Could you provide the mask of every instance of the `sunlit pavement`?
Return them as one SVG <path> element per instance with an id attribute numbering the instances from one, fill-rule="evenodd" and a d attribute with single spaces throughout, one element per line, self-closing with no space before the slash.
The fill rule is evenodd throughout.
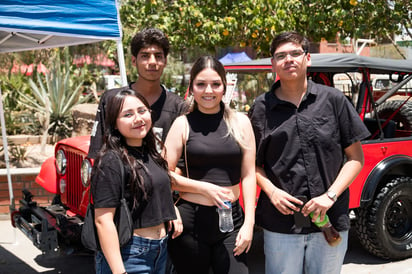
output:
<path id="1" fill-rule="evenodd" d="M 50 274 L 55 273 L 70 274 L 74 273 L 79 274 L 94 273 L 94 267 L 93 256 L 84 253 L 78 254 L 51 256 L 42 255 L 41 253 L 22 232 L 12 227 L 8 215 L 0 215 L 0 274 L 20 274 L 45 273 Z M 412 258 L 396 262 L 385 261 L 370 254 L 361 247 L 355 235 L 351 232 L 350 237 L 348 250 L 342 270 L 342 274 L 358 274 L 375 273 L 382 274 L 386 273 L 401 274 L 412 274 Z M 261 229 L 255 229 L 254 241 L 251 249 L 249 253 L 250 274 L 264 274 L 263 239 Z"/>

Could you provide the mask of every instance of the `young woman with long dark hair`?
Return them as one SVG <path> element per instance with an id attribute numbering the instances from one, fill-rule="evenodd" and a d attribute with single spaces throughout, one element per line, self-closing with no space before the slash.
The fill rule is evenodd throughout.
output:
<path id="1" fill-rule="evenodd" d="M 169 241 L 169 252 L 177 273 L 203 273 L 208 274 L 210 268 L 215 273 L 248 273 L 246 258 L 253 238 L 255 196 L 256 192 L 255 161 L 255 140 L 251 124 L 246 115 L 234 111 L 222 101 L 226 88 L 226 75 L 223 65 L 212 56 L 203 56 L 196 61 L 191 70 L 189 90 L 194 99 L 190 113 L 177 118 L 171 128 L 165 142 L 166 151 L 165 155 L 173 178 L 172 183 L 172 188 L 179 191 L 181 199 L 176 203 L 183 220 L 183 232 L 181 236 Z M 234 226 L 234 230 L 229 232 L 220 232 L 219 227 L 219 217 L 217 209 L 224 207 L 224 201 L 229 201 L 232 205 L 232 214 Z M 182 154 L 186 154 L 187 176 L 182 176 L 174 172 L 179 159 Z M 244 213 L 239 203 L 239 196 L 243 194 L 244 208 Z M 242 194 L 240 188 L 242 184 Z"/>
<path id="2" fill-rule="evenodd" d="M 96 273 L 164 273 L 166 268 L 168 231 L 170 230 L 172 220 L 177 219 L 171 192 L 171 183 L 167 163 L 158 152 L 156 148 L 157 140 L 152 130 L 152 122 L 149 104 L 143 96 L 131 89 L 126 88 L 114 94 L 106 108 L 106 130 L 103 146 L 96 159 L 93 169 L 91 184 L 93 201 L 95 208 L 95 221 L 102 250 L 96 253 Z M 132 214 L 134 234 L 131 240 L 123 247 L 119 246 L 118 235 L 113 219 L 121 197 L 121 184 L 125 185 L 125 196 Z M 182 228 L 177 226 L 173 236 L 177 236 Z M 124 169 L 124 182 L 122 182 L 121 169 Z M 118 158 L 121 158 L 122 165 L 119 164 Z"/>

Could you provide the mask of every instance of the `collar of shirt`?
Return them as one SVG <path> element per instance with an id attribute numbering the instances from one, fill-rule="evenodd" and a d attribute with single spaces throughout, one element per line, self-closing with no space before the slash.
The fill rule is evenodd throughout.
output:
<path id="1" fill-rule="evenodd" d="M 281 86 L 281 85 L 280 81 L 276 81 L 272 86 L 269 93 L 268 92 L 268 96 L 266 99 L 270 108 L 271 109 L 275 108 L 277 105 L 282 104 L 287 104 L 289 103 L 278 98 L 275 94 L 275 90 Z M 319 93 L 317 89 L 313 89 L 313 81 L 309 80 L 308 79 L 307 86 L 307 90 L 305 95 L 302 101 L 303 102 L 310 96 L 315 96 Z"/>

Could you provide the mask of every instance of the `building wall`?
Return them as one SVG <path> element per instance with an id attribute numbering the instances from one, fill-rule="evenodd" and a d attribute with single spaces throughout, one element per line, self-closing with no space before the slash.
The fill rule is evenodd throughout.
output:
<path id="1" fill-rule="evenodd" d="M 16 210 L 18 208 L 20 199 L 22 199 L 22 189 L 28 189 L 34 196 L 33 200 L 37 202 L 40 205 L 46 205 L 50 204 L 54 196 L 54 194 L 48 192 L 39 186 L 35 181 L 35 179 L 39 172 L 41 168 L 21 168 L 17 169 L 11 169 L 10 172 L 15 203 Z M 9 190 L 7 176 L 7 169 L 0 169 L 0 214 L 4 214 L 9 212 L 10 200 Z"/>
<path id="2" fill-rule="evenodd" d="M 410 46 L 408 43 L 398 43 L 397 48 L 392 44 L 374 44 L 366 43 L 362 50 L 361 49 L 360 55 L 365 56 L 378 57 L 382 58 L 395 59 L 412 59 L 412 41 Z M 359 48 L 355 48 L 352 43 L 347 44 L 343 44 L 338 41 L 334 43 L 326 40 L 322 38 L 322 42 L 318 43 L 319 50 L 313 50 L 310 52 L 329 53 L 356 53 L 357 50 L 361 48 L 363 43 L 359 42 L 357 46 Z"/>
<path id="3" fill-rule="evenodd" d="M 352 44 L 343 44 L 338 41 L 334 43 L 328 41 L 324 39 L 322 39 L 319 46 L 319 52 L 322 53 L 356 53 L 356 50 Z M 366 45 L 362 50 L 359 55 L 366 56 L 370 56 L 370 49 L 369 45 Z M 361 47 L 361 44 L 359 44 L 358 47 Z"/>
<path id="4" fill-rule="evenodd" d="M 396 49 L 395 46 L 391 44 L 386 44 L 384 45 L 380 45 L 376 47 L 371 48 L 371 55 L 381 57 L 393 59 L 412 59 L 412 48 L 398 46 Z"/>

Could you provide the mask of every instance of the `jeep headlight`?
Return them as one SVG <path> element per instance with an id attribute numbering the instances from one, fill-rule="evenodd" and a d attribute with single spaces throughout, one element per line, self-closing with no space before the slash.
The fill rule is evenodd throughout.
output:
<path id="1" fill-rule="evenodd" d="M 56 159 L 55 163 L 57 171 L 60 175 L 64 175 L 66 171 L 67 161 L 65 154 L 63 150 L 58 150 L 56 154 Z"/>
<path id="2" fill-rule="evenodd" d="M 80 173 L 81 171 L 81 180 L 84 187 L 87 187 L 90 183 L 91 173 L 92 169 L 92 165 L 88 159 L 84 159 L 82 163 Z"/>

